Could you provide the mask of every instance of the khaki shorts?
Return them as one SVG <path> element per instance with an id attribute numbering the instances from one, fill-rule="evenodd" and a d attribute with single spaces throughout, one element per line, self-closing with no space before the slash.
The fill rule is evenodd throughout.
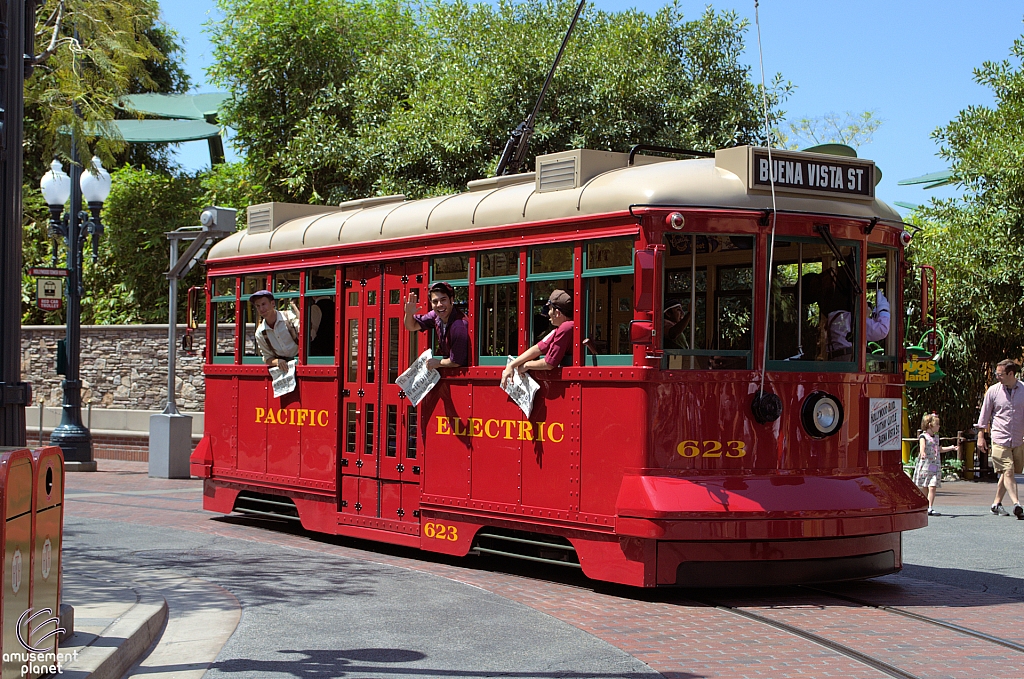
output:
<path id="1" fill-rule="evenodd" d="M 1011 463 L 1014 473 L 1017 474 L 1024 472 L 1024 444 L 1012 448 L 1000 446 L 996 444 L 992 444 L 992 460 L 994 471 L 1001 474 L 1010 469 Z"/>

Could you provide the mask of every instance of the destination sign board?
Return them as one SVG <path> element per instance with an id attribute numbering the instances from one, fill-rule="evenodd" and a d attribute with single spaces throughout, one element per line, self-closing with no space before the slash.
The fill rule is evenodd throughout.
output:
<path id="1" fill-rule="evenodd" d="M 28 275 L 35 277 L 67 277 L 69 273 L 68 269 L 62 268 L 45 268 L 33 267 L 28 270 Z"/>
<path id="2" fill-rule="evenodd" d="M 772 151 L 770 160 L 766 149 L 752 149 L 750 188 L 770 189 L 773 180 L 776 190 L 798 190 L 803 193 L 839 194 L 844 196 L 870 198 L 874 197 L 875 175 L 873 162 L 839 156 Z"/>

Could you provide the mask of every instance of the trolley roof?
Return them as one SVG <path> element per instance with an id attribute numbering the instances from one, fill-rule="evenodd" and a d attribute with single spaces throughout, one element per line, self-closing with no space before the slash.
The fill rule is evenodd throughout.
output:
<path id="1" fill-rule="evenodd" d="M 773 207 L 767 182 L 767 149 L 746 146 L 716 151 L 716 158 L 679 160 L 637 155 L 634 165 L 628 165 L 628 154 L 581 150 L 538 156 L 536 172 L 471 182 L 467 192 L 417 200 L 396 196 L 351 201 L 340 206 L 305 206 L 275 203 L 249 207 L 249 228 L 221 240 L 212 247 L 207 260 L 310 249 L 581 216 L 622 212 L 636 205 L 676 207 L 696 206 L 763 210 Z M 820 154 L 772 150 L 777 208 L 781 211 L 798 211 L 900 222 L 900 216 L 886 204 L 874 198 L 875 170 L 873 161 Z"/>

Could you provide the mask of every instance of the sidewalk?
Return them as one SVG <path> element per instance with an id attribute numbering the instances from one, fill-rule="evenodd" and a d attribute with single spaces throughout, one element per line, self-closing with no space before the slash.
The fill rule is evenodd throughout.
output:
<path id="1" fill-rule="evenodd" d="M 134 676 L 198 679 L 208 670 L 237 626 L 241 613 L 239 602 L 227 590 L 201 579 L 180 576 L 166 570 L 133 570 L 103 562 L 77 561 L 63 564 L 62 602 L 74 608 L 73 635 L 58 644 L 62 662 L 62 676 L 72 679 L 117 679 Z M 146 464 L 99 459 L 102 471 L 142 471 Z M 100 496 L 104 493 L 80 493 L 70 490 L 65 499 L 80 495 Z"/>

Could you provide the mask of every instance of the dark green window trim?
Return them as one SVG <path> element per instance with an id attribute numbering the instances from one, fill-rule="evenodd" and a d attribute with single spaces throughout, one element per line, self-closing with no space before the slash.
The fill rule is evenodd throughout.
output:
<path id="1" fill-rule="evenodd" d="M 598 269 L 584 270 L 582 274 L 582 278 L 620 275 L 633 275 L 636 270 L 632 267 L 611 267 L 613 268 Z"/>
<path id="2" fill-rule="evenodd" d="M 527 276 L 527 282 L 539 282 L 551 280 L 557 280 L 569 278 L 570 279 L 574 278 L 574 275 L 572 271 L 568 271 L 564 272 L 560 272 L 539 274 L 531 274 Z"/>
<path id="3" fill-rule="evenodd" d="M 305 294 L 308 296 L 329 296 L 333 297 L 336 295 L 336 291 L 333 287 L 329 289 L 315 289 L 307 290 Z"/>
<path id="4" fill-rule="evenodd" d="M 212 357 L 212 363 L 217 364 L 234 364 L 234 354 L 230 355 L 216 355 Z"/>
<path id="5" fill-rule="evenodd" d="M 501 284 L 510 283 L 518 283 L 520 279 L 518 275 L 499 276 L 484 278 L 476 278 L 476 284 L 479 285 Z"/>
<path id="6" fill-rule="evenodd" d="M 507 356 L 478 356 L 478 365 L 483 366 L 505 366 L 508 362 Z"/>
<path id="7" fill-rule="evenodd" d="M 307 364 L 312 365 L 335 365 L 335 360 L 333 356 L 308 356 L 306 362 Z"/>

